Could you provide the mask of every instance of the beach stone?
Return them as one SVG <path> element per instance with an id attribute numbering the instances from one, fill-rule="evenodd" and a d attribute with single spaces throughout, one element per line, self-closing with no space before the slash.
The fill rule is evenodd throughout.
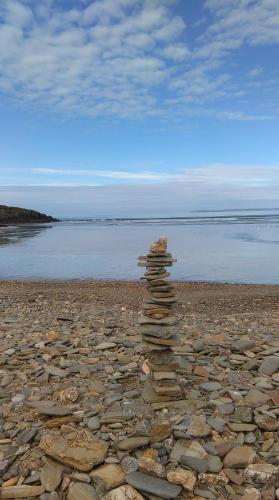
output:
<path id="1" fill-rule="evenodd" d="M 71 414 L 72 410 L 69 408 L 61 405 L 55 401 L 46 400 L 44 401 L 39 401 L 29 402 L 25 405 L 34 409 L 39 413 L 44 415 L 55 416 L 66 416 Z"/>
<path id="2" fill-rule="evenodd" d="M 207 392 L 211 392 L 218 391 L 222 389 L 222 385 L 220 383 L 216 382 L 203 382 L 205 383 L 201 383 L 200 386 L 201 389 Z"/>
<path id="3" fill-rule="evenodd" d="M 94 488 L 90 485 L 86 483 L 82 482 L 74 482 L 70 484 L 67 499 L 70 500 L 98 500 L 98 497 Z"/>
<path id="4" fill-rule="evenodd" d="M 181 455 L 187 453 L 189 445 L 188 441 L 184 440 L 180 439 L 182 440 L 177 440 L 171 450 L 169 457 L 170 461 L 173 462 L 178 463 L 180 460 Z"/>
<path id="5" fill-rule="evenodd" d="M 190 436 L 199 438 L 208 436 L 211 432 L 211 428 L 206 422 L 206 420 L 204 416 L 193 416 L 192 419 L 191 423 L 186 433 Z"/>
<path id="6" fill-rule="evenodd" d="M 232 469 L 228 468 L 224 468 L 223 471 L 230 481 L 238 485 L 242 485 L 244 481 L 243 477 L 241 476 Z"/>
<path id="7" fill-rule="evenodd" d="M 265 463 L 261 463 L 257 464 L 252 464 L 247 467 L 244 472 L 245 479 L 249 481 L 261 483 L 266 483 L 276 477 L 279 473 L 279 466 L 275 466 L 271 464 Z"/>
<path id="8" fill-rule="evenodd" d="M 100 351 L 114 348 L 118 345 L 117 344 L 113 342 L 102 342 L 102 343 L 96 346 L 95 348 L 96 350 L 100 350 Z"/>
<path id="9" fill-rule="evenodd" d="M 138 461 L 136 458 L 129 456 L 125 457 L 121 460 L 121 466 L 123 470 L 126 474 L 130 472 L 134 472 L 134 471 L 138 470 L 139 466 L 138 465 Z"/>
<path id="10" fill-rule="evenodd" d="M 133 472 L 126 475 L 126 480 L 129 485 L 146 493 L 154 495 L 163 499 L 170 499 L 177 498 L 181 491 L 181 486 L 172 484 L 166 480 L 157 478 L 140 472 Z"/>
<path id="11" fill-rule="evenodd" d="M 141 472 L 144 472 L 155 476 L 160 478 L 164 478 L 166 474 L 165 471 L 164 467 L 159 463 L 155 462 L 153 459 L 143 456 L 138 460 L 138 464 Z"/>
<path id="12" fill-rule="evenodd" d="M 106 464 L 93 470 L 90 474 L 97 492 L 100 494 L 101 493 L 109 491 L 122 485 L 125 481 L 125 474 L 120 466 L 116 464 Z"/>
<path id="13" fill-rule="evenodd" d="M 266 357 L 260 366 L 258 372 L 270 376 L 272 375 L 279 370 L 279 357 L 273 356 L 270 356 Z"/>
<path id="14" fill-rule="evenodd" d="M 59 463 L 49 458 L 46 458 L 46 463 L 41 470 L 40 478 L 42 486 L 44 486 L 45 491 L 51 492 L 57 489 L 61 482 L 62 476 L 63 466 Z"/>
<path id="15" fill-rule="evenodd" d="M 167 479 L 170 483 L 179 484 L 181 485 L 183 489 L 189 492 L 193 492 L 195 486 L 197 481 L 195 474 L 190 471 L 180 468 L 176 468 L 176 469 L 168 472 L 167 475 Z"/>
<path id="16" fill-rule="evenodd" d="M 148 445 L 150 441 L 148 437 L 133 437 L 131 438 L 127 438 L 123 440 L 118 442 L 118 449 L 122 451 L 131 451 L 135 450 L 139 448 L 142 448 Z"/>
<path id="17" fill-rule="evenodd" d="M 227 424 L 231 431 L 236 432 L 251 432 L 256 430 L 257 429 L 257 425 L 248 423 L 236 423 L 230 422 Z"/>
<path id="18" fill-rule="evenodd" d="M 89 419 L 87 423 L 87 427 L 91 430 L 97 430 L 101 427 L 101 423 L 99 418 L 95 416 L 90 418 Z"/>
<path id="19" fill-rule="evenodd" d="M 250 389 L 244 399 L 245 404 L 254 408 L 262 405 L 266 403 L 269 399 L 269 395 L 264 393 L 261 391 L 257 389 Z"/>
<path id="20" fill-rule="evenodd" d="M 42 486 L 16 485 L 18 486 L 12 486 L 8 487 L 0 488 L 0 498 L 3 499 L 14 499 L 19 498 L 38 497 L 42 494 L 44 493 L 44 487 Z"/>
<path id="21" fill-rule="evenodd" d="M 40 496 L 40 500 L 59 500 L 59 497 L 57 492 L 55 491 L 50 492 L 52 493 L 45 493 Z"/>
<path id="22" fill-rule="evenodd" d="M 60 402 L 65 404 L 70 403 L 77 401 L 79 395 L 76 387 L 70 387 L 61 391 L 59 396 Z"/>
<path id="23" fill-rule="evenodd" d="M 221 418 L 216 417 L 214 418 L 209 418 L 207 421 L 207 422 L 210 426 L 212 428 L 218 432 L 223 432 L 224 428 L 226 424 L 226 422 L 225 420 Z"/>
<path id="24" fill-rule="evenodd" d="M 212 455 L 208 455 L 208 471 L 212 473 L 217 473 L 221 471 L 223 467 L 223 465 L 221 459 L 217 456 Z"/>
<path id="25" fill-rule="evenodd" d="M 207 458 L 203 459 L 189 455 L 185 454 L 180 456 L 180 463 L 200 473 L 204 473 L 208 471 L 209 465 L 208 460 Z"/>
<path id="26" fill-rule="evenodd" d="M 109 492 L 104 498 L 104 500 L 144 500 L 143 496 L 135 490 L 135 489 L 128 485 L 124 485 L 120 487 Z"/>
<path id="27" fill-rule="evenodd" d="M 103 462 L 107 455 L 108 449 L 108 445 L 107 443 L 96 438 L 87 430 L 81 430 L 73 433 L 62 435 L 62 433 L 58 431 L 52 431 L 42 437 L 39 446 L 45 453 L 58 461 L 77 469 L 77 470 L 86 472 L 90 470 L 95 466 Z"/>
<path id="28" fill-rule="evenodd" d="M 238 406 L 240 407 L 236 407 L 234 413 L 234 417 L 238 420 L 245 423 L 251 423 L 253 419 L 253 414 L 251 408 L 247 406 Z"/>
<path id="29" fill-rule="evenodd" d="M 256 424 L 262 429 L 266 431 L 270 431 L 273 432 L 278 430 L 279 428 L 279 420 L 275 418 L 265 415 L 257 414 L 254 419 Z"/>
<path id="30" fill-rule="evenodd" d="M 237 341 L 232 344 L 232 349 L 235 351 L 242 352 L 246 351 L 251 350 L 255 347 L 256 343 L 256 342 L 247 338 L 244 338 Z"/>
<path id="31" fill-rule="evenodd" d="M 232 449 L 232 450 L 228 452 L 223 461 L 223 462 L 226 467 L 233 468 L 241 468 L 251 464 L 255 461 L 257 456 L 255 451 L 250 447 L 246 446 L 242 446 L 240 447 L 236 447 Z"/>
<path id="32" fill-rule="evenodd" d="M 253 488 L 247 488 L 244 493 L 240 498 L 240 500 L 260 500 L 261 498 L 261 493 L 256 488 L 252 487 Z"/>
<path id="33" fill-rule="evenodd" d="M 149 433 L 149 437 L 151 442 L 160 442 L 168 438 L 172 432 L 172 428 L 169 423 L 157 423 L 152 426 L 150 431 Z"/>

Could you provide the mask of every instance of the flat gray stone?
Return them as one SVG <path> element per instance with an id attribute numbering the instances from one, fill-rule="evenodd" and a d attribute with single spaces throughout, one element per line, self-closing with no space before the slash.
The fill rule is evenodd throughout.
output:
<path id="1" fill-rule="evenodd" d="M 185 455 L 181 455 L 180 460 L 181 464 L 185 465 L 191 469 L 200 473 L 206 473 L 209 467 L 208 460 L 207 458 L 202 459 L 197 457 L 191 456 L 193 455 L 183 454 Z"/>
<path id="2" fill-rule="evenodd" d="M 260 406 L 268 402 L 270 396 L 257 389 L 250 389 L 246 395 L 244 399 L 245 404 L 252 407 L 256 407 Z"/>
<path id="3" fill-rule="evenodd" d="M 279 357 L 273 356 L 269 356 L 267 357 L 266 357 L 260 366 L 258 372 L 267 375 L 271 375 L 279 370 Z"/>
<path id="4" fill-rule="evenodd" d="M 233 343 L 232 348 L 234 351 L 243 352 L 247 350 L 250 350 L 254 348 L 256 344 L 255 341 L 248 339 L 243 338 Z"/>
<path id="5" fill-rule="evenodd" d="M 147 474 L 135 471 L 130 473 L 126 476 L 126 482 L 131 486 L 142 491 L 156 496 L 165 499 L 174 499 L 178 497 L 181 491 L 181 486 L 169 483 L 168 481 L 151 476 Z"/>
<path id="6" fill-rule="evenodd" d="M 30 407 L 38 411 L 40 414 L 54 416 L 64 416 L 68 415 L 72 413 L 71 409 L 60 404 L 55 401 L 46 400 L 44 401 L 38 401 L 30 402 L 26 403 L 26 406 Z"/>
<path id="7" fill-rule="evenodd" d="M 205 382 L 200 384 L 200 389 L 201 389 L 207 392 L 211 392 L 218 391 L 222 389 L 222 385 L 220 383 L 216 382 Z"/>
<path id="8" fill-rule="evenodd" d="M 96 490 L 90 485 L 86 483 L 80 482 L 75 482 L 77 483 L 72 483 L 69 488 L 68 499 L 69 500 L 97 500 L 98 498 L 96 492 Z"/>

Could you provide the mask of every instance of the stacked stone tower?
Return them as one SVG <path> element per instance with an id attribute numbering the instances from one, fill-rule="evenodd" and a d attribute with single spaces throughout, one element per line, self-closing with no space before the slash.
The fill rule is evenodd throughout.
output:
<path id="1" fill-rule="evenodd" d="M 178 326 L 178 320 L 174 314 L 173 307 L 176 302 L 174 287 L 169 283 L 168 278 L 171 274 L 165 269 L 177 261 L 167 251 L 167 238 L 162 237 L 151 245 L 149 253 L 143 257 L 139 257 L 138 265 L 146 267 L 146 271 L 143 279 L 147 280 L 147 288 L 151 296 L 149 300 L 145 300 L 143 304 L 143 316 L 140 320 L 140 331 L 143 343 L 146 349 L 150 372 L 149 379 L 145 385 L 143 392 L 143 398 L 148 402 L 155 402 L 168 401 L 176 398 L 181 395 L 181 391 L 177 381 L 177 376 L 176 372 L 177 364 L 171 348 L 179 345 Z"/>

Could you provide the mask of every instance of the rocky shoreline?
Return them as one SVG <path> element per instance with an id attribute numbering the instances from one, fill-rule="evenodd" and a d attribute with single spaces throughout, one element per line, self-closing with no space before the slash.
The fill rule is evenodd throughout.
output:
<path id="1" fill-rule="evenodd" d="M 0 205 L 0 227 L 6 226 L 10 224 L 17 224 L 36 223 L 40 223 L 59 222 L 59 220 L 48 215 L 41 213 L 37 211 L 17 207 L 13 207 L 4 205 Z"/>
<path id="2" fill-rule="evenodd" d="M 139 334 L 139 312 L 141 303 L 148 295 L 143 284 L 130 282 L 75 281 L 69 282 L 32 282 L 11 281 L 0 284 L 0 498 L 39 498 L 43 500 L 67 499 L 72 500 L 89 499 L 124 500 L 189 499 L 270 500 L 279 498 L 279 342 L 278 335 L 279 313 L 279 286 L 228 285 L 200 283 L 175 283 L 179 301 L 175 309 L 180 322 L 181 345 L 174 347 L 175 357 L 183 359 L 183 368 L 178 373 L 182 396 L 171 402 L 143 402 L 141 390 L 147 377 L 146 352 Z"/>

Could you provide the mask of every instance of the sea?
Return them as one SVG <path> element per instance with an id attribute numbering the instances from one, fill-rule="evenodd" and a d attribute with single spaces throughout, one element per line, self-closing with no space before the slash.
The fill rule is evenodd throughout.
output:
<path id="1" fill-rule="evenodd" d="M 186 217 L 160 218 L 64 218 L 61 222 L 44 224 L 28 224 L 0 227 L 0 280 L 74 280 L 78 279 L 137 280 L 143 275 L 143 268 L 137 266 L 137 256 L 147 254 L 150 243 L 162 236 L 168 236 L 168 250 L 178 259 L 171 269 L 172 279 L 187 281 L 268 284 L 279 284 L 279 208 L 271 211 L 257 210 L 243 213 L 239 211 L 221 212 L 205 212 L 193 213 Z"/>

